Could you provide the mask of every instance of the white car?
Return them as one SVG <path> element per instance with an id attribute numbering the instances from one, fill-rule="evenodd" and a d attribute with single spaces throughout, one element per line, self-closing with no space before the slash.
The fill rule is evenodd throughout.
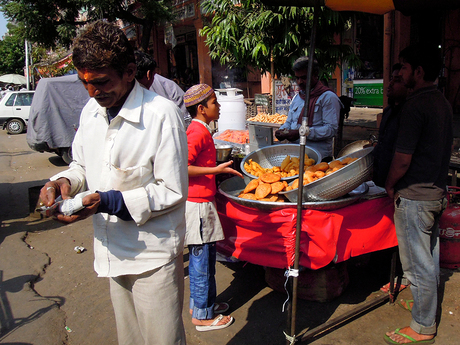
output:
<path id="1" fill-rule="evenodd" d="M 34 95 L 34 91 L 26 90 L 28 91 L 7 91 L 1 99 L 0 102 L 0 125 L 10 134 L 19 134 L 25 131 L 29 117 L 32 100 Z"/>

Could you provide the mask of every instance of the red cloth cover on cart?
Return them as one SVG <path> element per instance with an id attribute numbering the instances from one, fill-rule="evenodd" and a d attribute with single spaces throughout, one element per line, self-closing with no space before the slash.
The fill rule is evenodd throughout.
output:
<path id="1" fill-rule="evenodd" d="M 365 201 L 332 211 L 302 210 L 302 217 L 300 253 L 300 265 L 312 269 L 318 269 L 325 266 L 333 261 L 340 262 L 356 256 L 397 246 L 397 242 L 393 219 L 394 206 L 390 198 L 380 198 L 372 200 Z M 216 199 L 217 207 L 226 239 L 216 243 L 220 253 L 259 265 L 277 268 L 285 268 L 293 266 L 295 254 L 296 222 L 297 209 L 294 207 L 271 211 L 249 208 L 236 203 L 217 192 Z"/>

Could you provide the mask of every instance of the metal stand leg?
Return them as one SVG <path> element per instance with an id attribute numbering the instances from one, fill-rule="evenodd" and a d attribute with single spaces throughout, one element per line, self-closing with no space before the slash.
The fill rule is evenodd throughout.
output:
<path id="1" fill-rule="evenodd" d="M 397 247 L 396 248 L 393 252 L 391 262 L 390 281 L 389 290 L 389 294 L 390 302 L 392 305 L 395 301 L 395 286 L 396 268 L 396 264 L 398 256 Z"/>

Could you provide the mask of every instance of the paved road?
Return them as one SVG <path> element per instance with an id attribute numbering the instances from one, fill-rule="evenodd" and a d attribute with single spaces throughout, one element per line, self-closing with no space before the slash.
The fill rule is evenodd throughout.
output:
<path id="1" fill-rule="evenodd" d="M 0 217 L 1 221 L 0 246 L 0 262 L 1 306 L 0 313 L 1 333 L 0 342 L 11 343 L 34 344 L 38 343 L 59 344 L 67 337 L 64 328 L 64 315 L 54 300 L 39 296 L 33 289 L 33 282 L 45 273 L 44 268 L 50 264 L 50 259 L 47 255 L 29 248 L 24 239 L 28 231 L 39 231 L 47 226 L 26 218 L 29 214 L 28 193 L 28 188 L 34 186 L 42 184 L 46 174 L 56 172 L 63 169 L 51 163 L 46 154 L 37 159 L 39 155 L 32 152 L 25 142 L 25 134 L 10 137 L 3 129 L 0 133 Z"/>
<path id="2" fill-rule="evenodd" d="M 108 292 L 108 283 L 106 278 L 97 278 L 92 268 L 92 229 L 90 220 L 77 224 L 64 226 L 53 221 L 29 217 L 28 188 L 42 185 L 48 177 L 66 168 L 58 156 L 50 154 L 42 154 L 31 151 L 25 141 L 25 134 L 10 137 L 4 131 L 0 131 L 0 297 L 0 343 L 45 345 L 64 344 L 92 345 L 97 344 L 117 344 L 113 317 Z M 265 268 L 242 262 L 234 263 L 217 263 L 218 301 L 230 301 L 232 314 L 236 320 L 232 326 L 222 331 L 197 333 L 190 321 L 187 303 L 183 306 L 188 345 L 268 345 L 285 343 L 283 331 L 286 327 L 287 315 L 281 311 L 287 297 L 285 293 L 272 290 L 265 282 Z M 348 260 L 347 264 L 350 282 L 343 295 L 332 301 L 323 303 L 298 300 L 297 333 L 314 327 L 353 308 L 379 296 L 378 288 L 388 280 L 389 264 L 389 251 Z M 397 305 L 384 305 L 343 326 L 308 342 L 316 345 L 339 344 L 383 344 L 382 336 L 385 332 L 408 324 L 410 315 Z M 457 344 L 457 330 L 460 320 L 460 302 L 458 292 L 460 277 L 457 271 L 443 270 L 442 288 L 443 294 L 443 304 L 440 328 L 436 343 L 446 345 Z M 82 245 L 88 249 L 82 254 L 76 254 L 73 248 L 77 245 Z M 406 290 L 399 297 L 410 298 L 410 291 Z M 185 302 L 190 294 L 187 287 Z M 187 254 L 184 259 L 187 266 Z"/>

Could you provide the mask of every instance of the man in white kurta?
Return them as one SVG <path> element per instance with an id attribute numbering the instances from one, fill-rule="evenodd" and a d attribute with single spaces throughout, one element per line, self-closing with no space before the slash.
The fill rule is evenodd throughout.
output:
<path id="1" fill-rule="evenodd" d="M 130 61 L 121 73 L 119 65 L 100 68 L 85 67 L 91 52 L 81 39 L 74 48 L 74 61 L 79 76 L 91 98 L 82 111 L 79 127 L 72 146 L 73 161 L 67 170 L 52 177 L 41 191 L 41 198 L 49 206 L 60 193 L 64 199 L 87 190 L 93 192 L 82 199 L 85 209 L 71 216 L 58 214 L 57 219 L 66 222 L 73 222 L 92 215 L 94 227 L 94 267 L 99 277 L 110 277 L 110 289 L 117 325 L 119 344 L 185 344 L 185 334 L 182 319 L 183 293 L 183 263 L 182 254 L 185 232 L 185 204 L 188 186 L 187 163 L 187 140 L 181 114 L 177 106 L 170 101 L 142 87 L 134 78 L 136 69 L 133 50 L 129 52 L 126 60 Z M 120 35 L 119 41 L 124 42 L 124 37 L 109 23 L 99 21 L 88 29 L 89 45 L 93 50 L 91 39 L 95 36 L 102 41 L 111 34 Z M 91 59 L 97 59 L 101 54 L 97 42 Z"/>
<path id="2" fill-rule="evenodd" d="M 144 89 L 137 82 L 117 116 L 108 124 L 106 109 L 102 107 L 92 98 L 83 109 L 78 130 L 72 147 L 73 160 L 68 170 L 54 176 L 50 180 L 65 177 L 71 181 L 72 195 L 85 190 L 105 192 L 111 190 L 121 191 L 124 201 L 133 221 L 120 221 L 116 216 L 98 213 L 93 216 L 95 228 L 95 269 L 99 276 L 118 276 L 124 274 L 138 274 L 166 264 L 178 255 L 180 250 L 177 244 L 183 241 L 185 234 L 184 216 L 188 182 L 187 169 L 187 145 L 185 133 L 178 109 L 171 102 Z"/>

